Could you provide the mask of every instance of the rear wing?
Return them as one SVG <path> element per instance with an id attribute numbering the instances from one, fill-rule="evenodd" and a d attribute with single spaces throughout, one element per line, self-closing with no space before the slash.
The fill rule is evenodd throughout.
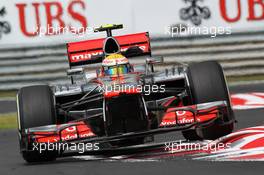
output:
<path id="1" fill-rule="evenodd" d="M 79 42 L 69 43 L 67 44 L 68 58 L 70 67 L 83 65 L 90 64 L 98 63 L 102 62 L 103 56 L 104 58 L 103 46 L 105 39 L 106 38 L 99 38 L 101 39 L 88 40 Z M 151 51 L 149 33 L 147 32 L 143 32 L 145 33 L 141 33 L 119 36 L 114 37 L 118 42 L 121 49 L 121 53 L 125 55 L 127 57 L 138 56 L 147 55 L 151 55 Z"/>

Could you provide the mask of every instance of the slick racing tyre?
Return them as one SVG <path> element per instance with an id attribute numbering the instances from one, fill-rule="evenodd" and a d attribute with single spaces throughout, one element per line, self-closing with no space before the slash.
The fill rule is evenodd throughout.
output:
<path id="1" fill-rule="evenodd" d="M 187 75 L 189 82 L 191 101 L 192 104 L 197 104 L 218 101 L 227 101 L 227 110 L 223 114 L 222 119 L 215 120 L 215 121 L 208 124 L 203 125 L 199 125 L 194 129 L 183 131 L 183 136 L 188 140 L 197 140 L 208 139 L 212 140 L 228 134 L 232 132 L 234 125 L 234 117 L 229 96 L 229 92 L 227 86 L 224 74 L 222 68 L 218 62 L 212 61 L 205 62 L 197 63 L 190 64 L 187 71 Z"/>
<path id="2" fill-rule="evenodd" d="M 27 144 L 27 140 L 21 136 L 21 131 L 28 128 L 36 127 L 55 124 L 56 120 L 54 98 L 53 94 L 49 86 L 43 85 L 33 86 L 21 88 L 17 96 L 18 118 L 18 122 L 20 135 L 19 139 L 21 152 L 24 159 L 28 162 L 38 162 L 55 160 L 58 153 L 56 150 L 52 151 L 45 151 L 41 153 L 36 150 L 30 150 L 32 146 Z"/>

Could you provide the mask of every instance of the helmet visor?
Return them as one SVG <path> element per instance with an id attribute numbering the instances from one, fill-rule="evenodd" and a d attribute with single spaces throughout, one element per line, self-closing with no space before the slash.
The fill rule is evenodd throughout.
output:
<path id="1" fill-rule="evenodd" d="M 106 70 L 104 71 L 106 75 L 116 75 L 118 70 L 117 67 L 109 67 L 104 69 Z"/>
<path id="2" fill-rule="evenodd" d="M 119 65 L 118 68 L 118 73 L 121 74 L 127 74 L 129 72 L 128 69 L 127 65 Z"/>
<path id="3" fill-rule="evenodd" d="M 121 74 L 125 74 L 129 72 L 129 69 L 127 65 L 121 65 L 117 66 L 105 67 L 105 70 L 104 71 L 106 75 L 114 75 Z"/>

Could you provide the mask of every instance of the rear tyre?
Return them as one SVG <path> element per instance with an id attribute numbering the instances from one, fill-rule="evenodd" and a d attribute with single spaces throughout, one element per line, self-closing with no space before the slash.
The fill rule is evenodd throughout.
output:
<path id="1" fill-rule="evenodd" d="M 192 100 L 191 99 L 192 104 L 196 104 L 203 103 L 218 101 L 227 101 L 227 111 L 224 112 L 222 119 L 213 122 L 209 124 L 199 126 L 195 129 L 183 131 L 183 136 L 188 140 L 197 140 L 208 139 L 212 140 L 228 134 L 232 132 L 234 125 L 234 117 L 230 101 L 229 94 L 224 74 L 222 68 L 218 62 L 212 61 L 206 61 L 208 62 L 194 63 L 189 65 L 187 73 L 190 89 L 190 93 Z"/>
<path id="2" fill-rule="evenodd" d="M 27 144 L 27 138 L 23 138 L 21 135 L 21 131 L 28 128 L 36 127 L 55 124 L 56 120 L 54 98 L 53 94 L 49 86 L 45 85 L 40 85 L 38 86 L 33 86 L 21 88 L 17 95 L 18 113 L 18 124 L 20 135 L 19 133 L 19 138 L 21 153 L 24 159 L 28 162 L 38 162 L 55 160 L 58 154 L 58 150 L 50 151 L 45 151 L 41 153 L 36 150 L 30 150 L 33 146 Z"/>

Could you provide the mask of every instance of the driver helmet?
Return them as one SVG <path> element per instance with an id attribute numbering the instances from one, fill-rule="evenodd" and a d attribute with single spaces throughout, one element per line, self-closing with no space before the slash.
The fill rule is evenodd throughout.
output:
<path id="1" fill-rule="evenodd" d="M 127 58 L 121 54 L 111 54 L 105 58 L 102 63 L 102 67 L 103 69 L 104 75 L 113 76 L 122 74 L 126 74 L 130 72 L 131 71 L 131 67 Z"/>

